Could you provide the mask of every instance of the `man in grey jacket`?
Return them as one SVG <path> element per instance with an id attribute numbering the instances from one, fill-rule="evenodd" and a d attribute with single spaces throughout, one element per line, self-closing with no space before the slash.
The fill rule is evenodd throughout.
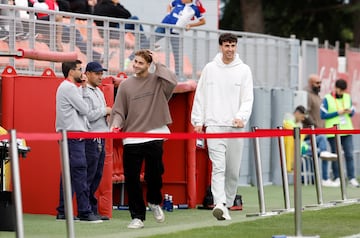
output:
<path id="1" fill-rule="evenodd" d="M 108 132 L 109 129 L 107 121 L 107 117 L 111 112 L 111 107 L 106 106 L 105 96 L 98 86 L 101 84 L 103 72 L 108 70 L 104 68 L 97 62 L 89 62 L 86 67 L 85 74 L 87 78 L 86 86 L 83 89 L 83 97 L 89 106 L 90 108 L 90 112 L 87 116 L 90 126 L 89 132 Z M 105 138 L 92 138 L 85 140 L 85 149 L 87 164 L 87 180 L 89 188 L 89 200 L 92 212 L 103 220 L 109 220 L 108 216 L 101 216 L 98 212 L 97 198 L 95 197 L 95 193 L 99 185 L 102 178 L 105 158 Z"/>
<path id="2" fill-rule="evenodd" d="M 77 60 L 73 62 L 66 62 L 62 63 L 62 69 L 65 79 L 59 86 L 56 93 L 56 131 L 67 130 L 65 131 L 88 132 L 88 122 L 86 116 L 89 114 L 90 110 L 88 105 L 83 98 L 81 90 L 75 83 L 82 83 L 82 76 L 81 61 Z M 79 220 L 92 223 L 97 223 L 102 222 L 91 210 L 89 200 L 89 189 L 87 183 L 87 164 L 85 154 L 85 143 L 84 139 L 68 139 L 68 146 L 70 167 L 70 171 L 72 188 L 76 195 Z M 58 213 L 56 217 L 57 220 L 65 220 L 64 202 L 62 182 L 60 180 L 60 194 L 59 205 L 57 209 Z"/>

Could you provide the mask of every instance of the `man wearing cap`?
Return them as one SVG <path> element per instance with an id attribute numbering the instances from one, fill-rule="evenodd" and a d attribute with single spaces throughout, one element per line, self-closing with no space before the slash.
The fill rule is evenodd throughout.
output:
<path id="1" fill-rule="evenodd" d="M 90 108 L 90 112 L 86 115 L 89 122 L 89 132 L 108 132 L 107 116 L 111 113 L 111 107 L 106 106 L 105 96 L 98 86 L 101 84 L 103 73 L 103 71 L 108 71 L 97 62 L 89 62 L 86 67 L 85 73 L 87 80 L 86 85 L 83 89 L 83 97 Z M 102 177 L 105 157 L 105 138 L 92 138 L 85 140 L 85 151 L 87 163 L 87 182 L 89 189 L 89 200 L 92 212 L 103 220 L 108 220 L 109 218 L 105 216 L 101 216 L 98 212 L 97 199 L 95 193 L 100 183 Z"/>

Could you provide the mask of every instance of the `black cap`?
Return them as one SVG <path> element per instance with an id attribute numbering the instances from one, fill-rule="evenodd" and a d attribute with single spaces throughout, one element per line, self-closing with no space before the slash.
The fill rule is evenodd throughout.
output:
<path id="1" fill-rule="evenodd" d="M 296 107 L 295 111 L 297 111 L 301 113 L 302 114 L 306 114 L 307 113 L 305 107 L 301 105 L 300 105 Z"/>

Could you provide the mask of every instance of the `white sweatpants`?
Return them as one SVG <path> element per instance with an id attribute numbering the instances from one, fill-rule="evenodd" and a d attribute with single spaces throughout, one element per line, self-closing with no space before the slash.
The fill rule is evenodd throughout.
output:
<path id="1" fill-rule="evenodd" d="M 232 206 L 236 195 L 243 149 L 244 138 L 233 138 L 229 139 L 225 138 L 218 138 L 214 139 L 208 139 L 207 142 L 209 156 L 212 163 L 212 169 L 211 188 L 214 200 L 214 204 L 224 203 L 228 207 Z M 228 127 L 220 127 L 210 126 L 206 128 L 206 133 L 218 133 L 237 132 L 241 132 L 243 129 Z"/>

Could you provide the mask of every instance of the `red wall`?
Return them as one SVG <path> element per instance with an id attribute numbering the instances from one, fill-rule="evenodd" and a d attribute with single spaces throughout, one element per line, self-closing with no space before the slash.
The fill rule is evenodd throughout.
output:
<path id="1" fill-rule="evenodd" d="M 55 96 L 57 87 L 63 79 L 55 76 L 51 70 L 45 70 L 42 76 L 18 76 L 13 68 L 7 67 L 2 74 L 2 127 L 9 129 L 15 129 L 19 132 L 36 133 L 55 133 Z M 57 141 L 36 141 L 28 140 L 27 145 L 31 147 L 31 151 L 27 154 L 27 158 L 20 161 L 23 208 L 25 213 L 48 214 L 55 214 L 58 203 L 60 168 L 59 146 Z M 165 168 L 163 192 L 173 195 L 174 203 L 187 203 L 191 207 L 201 203 L 206 187 L 209 183 L 208 174 L 208 160 L 206 152 L 200 149 L 195 150 L 195 140 L 169 140 L 165 142 L 164 159 Z M 182 92 L 176 93 L 170 101 L 170 109 L 174 123 L 169 128 L 174 132 L 180 132 L 193 131 L 190 122 L 190 114 L 194 88 L 190 87 Z M 106 146 L 107 152 L 103 178 L 98 192 L 100 212 L 111 217 L 112 202 L 113 145 L 112 140 L 108 140 Z M 112 106 L 113 98 L 113 85 L 106 84 L 103 88 L 108 104 Z"/>

